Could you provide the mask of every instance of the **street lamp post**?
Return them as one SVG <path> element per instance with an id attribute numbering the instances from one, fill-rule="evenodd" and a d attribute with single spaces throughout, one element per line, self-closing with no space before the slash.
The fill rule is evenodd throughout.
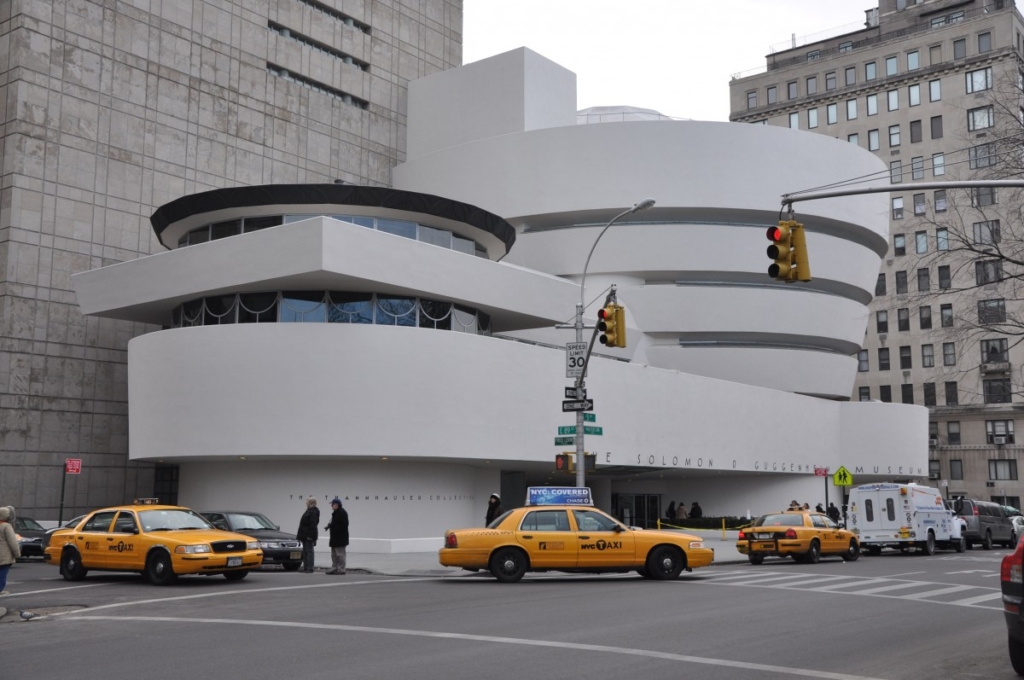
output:
<path id="1" fill-rule="evenodd" d="M 582 343 L 584 327 L 583 315 L 585 307 L 585 281 L 590 261 L 597 244 L 609 228 L 618 220 L 624 216 L 650 208 L 655 204 L 655 200 L 651 198 L 646 198 L 612 218 L 599 233 L 589 252 L 583 269 L 580 286 L 581 290 L 580 302 L 577 306 L 575 323 L 576 337 L 576 343 Z M 585 484 L 584 411 L 577 411 L 575 439 L 576 453 L 576 488 L 583 488 Z M 594 340 L 592 336 L 582 370 L 576 380 L 576 399 L 584 399 L 585 385 L 585 377 Z M 614 286 L 611 295 L 614 296 Z"/>

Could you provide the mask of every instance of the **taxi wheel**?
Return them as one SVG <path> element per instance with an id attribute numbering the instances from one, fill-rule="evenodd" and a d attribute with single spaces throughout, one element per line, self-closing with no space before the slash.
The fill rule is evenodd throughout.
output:
<path id="1" fill-rule="evenodd" d="M 60 567 L 60 571 L 65 580 L 70 581 L 79 581 L 85 578 L 87 571 L 83 566 L 81 562 L 81 558 L 77 550 L 73 549 L 67 549 L 62 553 Z"/>
<path id="2" fill-rule="evenodd" d="M 243 579 L 249 574 L 248 570 L 243 570 L 237 571 L 226 572 L 223 574 L 226 579 L 230 581 L 238 581 Z"/>
<path id="3" fill-rule="evenodd" d="M 844 561 L 856 561 L 860 555 L 860 547 L 856 540 L 851 539 L 848 549 L 844 554 L 843 552 L 841 556 Z"/>
<path id="4" fill-rule="evenodd" d="M 804 554 L 804 562 L 810 564 L 818 563 L 820 558 L 820 544 L 816 539 L 811 542 L 808 552 Z"/>
<path id="5" fill-rule="evenodd" d="M 522 551 L 514 548 L 504 548 L 495 553 L 491 560 L 490 569 L 493 576 L 500 582 L 511 583 L 521 580 L 527 571 L 527 557 Z"/>
<path id="6" fill-rule="evenodd" d="M 749 562 L 754 565 L 761 565 L 764 561 L 764 555 L 752 553 L 748 555 Z"/>
<path id="7" fill-rule="evenodd" d="M 175 581 L 176 577 L 173 571 L 172 563 L 169 555 L 161 550 L 158 550 L 151 555 L 147 561 L 145 574 L 149 581 L 155 585 L 167 585 Z"/>
<path id="8" fill-rule="evenodd" d="M 683 569 L 685 559 L 678 549 L 667 546 L 661 546 L 656 548 L 649 554 L 646 567 L 652 578 L 659 580 L 669 580 L 676 579 Z"/>
<path id="9" fill-rule="evenodd" d="M 642 577 L 646 579 L 650 579 L 651 577 L 650 573 L 649 572 L 646 568 L 641 568 L 636 570 L 636 573 Z"/>

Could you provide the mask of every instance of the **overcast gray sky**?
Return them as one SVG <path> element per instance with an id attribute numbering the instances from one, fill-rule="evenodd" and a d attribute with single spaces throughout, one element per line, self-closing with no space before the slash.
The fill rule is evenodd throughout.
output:
<path id="1" fill-rule="evenodd" d="M 852 31 L 864 24 L 864 10 L 877 6 L 877 0 L 464 0 L 464 64 L 525 46 L 577 73 L 578 108 L 609 105 L 627 105 L 655 109 L 668 116 L 706 120 L 727 120 L 729 111 L 729 81 L 732 74 L 763 66 L 771 46 L 787 42 L 794 32 L 798 38 L 845 27 Z"/>

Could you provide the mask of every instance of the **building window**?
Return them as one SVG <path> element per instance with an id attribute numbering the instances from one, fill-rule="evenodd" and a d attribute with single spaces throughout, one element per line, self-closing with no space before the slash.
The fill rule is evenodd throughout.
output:
<path id="1" fill-rule="evenodd" d="M 978 35 L 978 53 L 984 53 L 992 50 L 992 36 L 990 32 L 986 32 Z"/>
<path id="2" fill-rule="evenodd" d="M 849 86 L 856 83 L 856 71 L 855 67 L 847 67 L 844 72 L 845 76 L 845 85 Z"/>
<path id="3" fill-rule="evenodd" d="M 949 265 L 941 265 L 938 267 L 939 289 L 942 290 L 946 290 L 951 288 L 951 270 Z"/>
<path id="4" fill-rule="evenodd" d="M 877 151 L 879 148 L 879 131 L 876 129 L 868 131 L 868 150 L 873 151 Z"/>
<path id="5" fill-rule="evenodd" d="M 877 71 L 876 62 L 869 62 L 865 64 L 865 80 L 869 81 L 876 79 L 877 75 Z"/>
<path id="6" fill-rule="evenodd" d="M 939 478 L 941 475 L 941 462 L 938 460 L 929 460 L 929 478 Z M 929 423 L 929 439 L 937 439 L 937 423 Z M 927 404 L 927 392 L 926 394 L 926 406 Z"/>
<path id="7" fill-rule="evenodd" d="M 789 127 L 792 129 L 799 129 L 799 112 L 794 112 L 789 114 Z"/>
<path id="8" fill-rule="evenodd" d="M 900 145 L 900 125 L 890 125 L 889 128 L 889 147 L 896 147 Z"/>
<path id="9" fill-rule="evenodd" d="M 973 227 L 974 243 L 982 245 L 992 245 L 1000 243 L 1000 220 L 989 220 L 974 223 Z"/>
<path id="10" fill-rule="evenodd" d="M 1006 378 L 999 379 L 983 380 L 984 403 L 1011 403 L 1011 386 L 1010 379 Z"/>
<path id="11" fill-rule="evenodd" d="M 1012 420 L 991 420 L 986 422 L 987 444 L 1014 444 L 1014 424 Z"/>
<path id="12" fill-rule="evenodd" d="M 930 368 L 934 367 L 934 348 L 932 344 L 925 344 L 921 346 L 922 358 L 922 367 L 926 368 Z"/>
<path id="13" fill-rule="evenodd" d="M 945 212 L 947 208 L 946 190 L 936 190 L 934 193 L 934 208 L 935 212 Z M 944 228 L 937 229 L 937 239 L 938 243 L 937 250 L 949 250 L 948 234 L 948 230 Z M 938 240 L 940 233 L 942 240 Z"/>
<path id="14" fill-rule="evenodd" d="M 886 371 L 890 370 L 890 352 L 889 348 L 878 348 L 878 357 L 879 371 Z"/>
<path id="15" fill-rule="evenodd" d="M 976 285 L 984 285 L 994 283 L 1001 281 L 1003 277 L 1002 270 L 1002 260 L 983 260 L 975 262 L 976 276 Z"/>
<path id="16" fill-rule="evenodd" d="M 858 118 L 857 109 L 857 99 L 850 99 L 852 100 L 847 100 L 846 104 L 847 112 L 846 110 L 847 120 L 854 120 Z"/>
<path id="17" fill-rule="evenodd" d="M 939 64 L 942 60 L 942 50 L 941 45 L 934 45 L 929 47 L 929 55 L 930 65 L 934 66 Z"/>
<path id="18" fill-rule="evenodd" d="M 818 127 L 818 108 L 808 109 L 807 113 L 808 129 L 814 129 Z"/>
<path id="19" fill-rule="evenodd" d="M 1016 459 L 1006 460 L 997 460 L 991 459 L 988 461 L 989 469 L 989 480 L 1018 480 Z"/>
<path id="20" fill-rule="evenodd" d="M 954 326 L 953 310 L 952 304 L 942 304 L 940 307 L 941 326 L 945 328 Z"/>
<path id="21" fill-rule="evenodd" d="M 951 342 L 943 343 L 943 366 L 956 366 L 956 358 L 955 343 Z"/>
<path id="22" fill-rule="evenodd" d="M 858 372 L 869 372 L 869 365 L 868 350 L 860 350 L 858 353 Z"/>
<path id="23" fill-rule="evenodd" d="M 930 123 L 931 139 L 941 139 L 943 136 L 943 124 L 942 115 L 931 117 Z"/>
<path id="24" fill-rule="evenodd" d="M 769 86 L 767 89 L 767 104 L 771 105 L 777 102 L 777 88 L 774 86 Z"/>
<path id="25" fill-rule="evenodd" d="M 914 397 L 913 384 L 902 384 L 901 387 L 901 399 L 902 403 L 907 404 L 914 404 Z"/>
<path id="26" fill-rule="evenodd" d="M 926 268 L 917 269 L 917 283 L 919 292 L 928 292 L 930 289 L 930 271 Z"/>
<path id="27" fill-rule="evenodd" d="M 876 312 L 876 332 L 880 334 L 888 332 L 888 319 L 887 310 L 880 310 Z"/>
<path id="28" fill-rule="evenodd" d="M 885 59 L 886 74 L 887 78 L 889 76 L 896 75 L 898 72 L 898 57 L 892 56 Z"/>
<path id="29" fill-rule="evenodd" d="M 807 52 L 806 57 L 807 61 L 811 61 L 816 60 L 820 58 L 820 50 L 814 50 Z"/>
<path id="30" fill-rule="evenodd" d="M 853 47 L 853 41 L 846 41 L 841 43 L 840 43 L 838 47 L 839 53 L 844 53 L 852 51 Z"/>
<path id="31" fill-rule="evenodd" d="M 888 111 L 894 111 L 899 109 L 899 90 L 892 90 L 887 92 Z"/>
<path id="32" fill-rule="evenodd" d="M 910 107 L 918 106 L 921 104 L 920 87 L 919 83 L 908 87 L 908 98 Z"/>
<path id="33" fill-rule="evenodd" d="M 961 459 L 950 459 L 950 478 L 953 480 L 963 480 L 963 465 Z"/>
<path id="34" fill-rule="evenodd" d="M 923 383 L 923 397 L 925 406 L 937 406 L 936 393 L 936 388 L 935 383 Z"/>
<path id="35" fill-rule="evenodd" d="M 997 200 L 996 192 L 994 187 L 979 187 L 971 190 L 972 203 L 972 207 L 983 207 L 996 204 Z"/>
<path id="36" fill-rule="evenodd" d="M 892 209 L 892 219 L 897 220 L 903 218 L 904 200 L 902 197 L 895 197 L 891 199 Z M 895 255 L 905 255 L 905 241 L 903 235 L 898 235 L 894 237 L 895 251 Z"/>
<path id="37" fill-rule="evenodd" d="M 905 294 L 908 292 L 907 279 L 907 275 L 906 271 L 899 271 L 895 273 L 896 283 L 896 294 Z"/>
<path id="38" fill-rule="evenodd" d="M 922 141 L 922 120 L 917 120 L 915 121 L 911 121 L 910 126 L 910 139 L 911 143 L 918 143 Z"/>
<path id="39" fill-rule="evenodd" d="M 929 82 L 929 99 L 931 102 L 940 101 L 941 99 L 941 80 L 933 80 Z"/>
<path id="40" fill-rule="evenodd" d="M 747 92 L 747 109 L 753 109 L 757 107 L 757 95 L 756 91 L 752 92 Z"/>
<path id="41" fill-rule="evenodd" d="M 816 76 L 810 76 L 805 80 L 806 88 L 806 94 L 808 95 L 817 94 L 817 80 Z"/>
<path id="42" fill-rule="evenodd" d="M 890 183 L 894 184 L 902 182 L 902 165 L 900 160 L 890 162 Z"/>
<path id="43" fill-rule="evenodd" d="M 836 72 L 831 72 L 826 74 L 825 79 L 826 87 L 826 91 L 831 91 L 836 89 Z"/>
<path id="44" fill-rule="evenodd" d="M 968 110 L 967 114 L 968 128 L 969 131 L 975 131 L 989 128 L 993 126 L 994 115 L 992 105 L 989 105 Z"/>
<path id="45" fill-rule="evenodd" d="M 870 387 L 866 386 L 861 386 L 858 391 L 859 401 L 865 402 L 871 400 L 870 393 Z"/>
<path id="46" fill-rule="evenodd" d="M 788 83 L 787 84 L 787 98 L 791 100 L 798 97 L 797 81 L 793 81 Z"/>
<path id="47" fill-rule="evenodd" d="M 931 306 L 923 306 L 919 308 L 919 324 L 921 330 L 927 330 L 932 328 L 932 323 Z"/>
<path id="48" fill-rule="evenodd" d="M 994 166 L 997 161 L 996 147 L 995 143 L 987 143 L 969 148 L 969 165 L 970 169 L 976 169 Z"/>
<path id="49" fill-rule="evenodd" d="M 854 145 L 859 145 L 859 136 L 856 132 L 848 135 L 848 142 Z"/>
<path id="50" fill-rule="evenodd" d="M 949 246 L 948 229 L 944 228 L 936 228 L 936 249 L 939 251 L 949 251 Z M 947 283 L 949 278 L 949 267 L 945 266 Z M 943 280 L 942 267 L 940 267 L 940 282 Z M 936 202 L 939 200 L 938 191 L 935 197 Z M 942 197 L 943 202 L 946 200 L 944 194 Z M 938 210 L 937 205 L 935 210 Z M 946 208 L 943 205 L 943 210 Z"/>
<path id="51" fill-rule="evenodd" d="M 989 324 L 1004 323 L 1006 320 L 1005 299 L 990 299 L 988 300 L 982 300 L 978 302 L 978 309 L 979 323 L 984 324 Z"/>
<path id="52" fill-rule="evenodd" d="M 944 153 L 937 153 L 932 155 L 932 166 L 933 176 L 937 177 L 945 174 Z M 943 192 L 943 199 L 945 199 L 945 195 Z"/>
<path id="53" fill-rule="evenodd" d="M 961 39 L 953 41 L 953 59 L 963 59 L 966 55 L 966 39 Z"/>
<path id="54" fill-rule="evenodd" d="M 915 70 L 920 67 L 919 58 L 919 52 L 916 50 L 907 53 L 907 66 L 908 70 Z"/>
<path id="55" fill-rule="evenodd" d="M 910 331 L 909 316 L 909 308 L 902 308 L 897 310 L 898 326 L 898 331 Z"/>
<path id="56" fill-rule="evenodd" d="M 880 273 L 876 281 L 875 296 L 882 296 L 886 295 L 887 290 L 886 281 L 886 277 L 884 273 Z"/>
<path id="57" fill-rule="evenodd" d="M 900 368 L 905 370 L 912 368 L 912 355 L 910 346 L 902 346 L 899 348 Z"/>
<path id="58" fill-rule="evenodd" d="M 868 116 L 872 116 L 877 115 L 878 111 L 877 94 L 871 94 L 866 97 L 866 110 Z"/>
<path id="59" fill-rule="evenodd" d="M 950 445 L 961 445 L 960 424 L 958 421 L 949 421 L 947 424 L 947 443 Z M 951 461 L 951 476 L 955 479 L 962 479 L 962 466 L 955 466 L 961 468 L 959 478 L 954 473 L 954 462 L 959 463 L 962 461 Z"/>
<path id="60" fill-rule="evenodd" d="M 837 123 L 837 104 L 827 104 L 826 110 L 827 124 L 830 125 Z"/>
<path id="61" fill-rule="evenodd" d="M 992 71 L 991 66 L 976 70 L 965 73 L 966 89 L 967 94 L 988 90 L 992 88 Z"/>
<path id="62" fill-rule="evenodd" d="M 919 180 L 924 178 L 924 161 L 923 157 L 912 157 L 912 180 Z"/>
<path id="63" fill-rule="evenodd" d="M 926 214 L 926 202 L 924 193 L 919 194 L 914 194 L 913 196 L 914 214 L 918 216 Z"/>
<path id="64" fill-rule="evenodd" d="M 944 383 L 945 401 L 947 405 L 958 405 L 958 389 L 956 381 L 948 381 Z"/>
<path id="65" fill-rule="evenodd" d="M 1003 363 L 1008 362 L 1008 341 L 1005 337 L 998 339 L 989 339 L 980 341 L 981 357 L 982 363 Z"/>

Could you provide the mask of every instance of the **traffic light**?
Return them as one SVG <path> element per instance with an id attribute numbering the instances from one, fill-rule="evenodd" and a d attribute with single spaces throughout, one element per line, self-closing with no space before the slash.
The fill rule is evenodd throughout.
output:
<path id="1" fill-rule="evenodd" d="M 570 472 L 575 470 L 575 467 L 573 463 L 574 459 L 573 454 L 564 453 L 562 454 L 557 454 L 555 458 L 555 467 L 557 472 Z"/>
<path id="2" fill-rule="evenodd" d="M 612 303 L 598 311 L 598 329 L 602 334 L 599 339 L 604 346 L 626 348 L 626 332 L 624 306 Z"/>
<path id="3" fill-rule="evenodd" d="M 773 243 L 767 247 L 767 254 L 774 262 L 769 266 L 768 275 L 775 280 L 788 282 L 799 281 L 810 281 L 811 277 L 804 230 L 803 225 L 792 220 L 778 222 L 777 226 L 769 227 L 766 234 L 768 240 Z"/>

